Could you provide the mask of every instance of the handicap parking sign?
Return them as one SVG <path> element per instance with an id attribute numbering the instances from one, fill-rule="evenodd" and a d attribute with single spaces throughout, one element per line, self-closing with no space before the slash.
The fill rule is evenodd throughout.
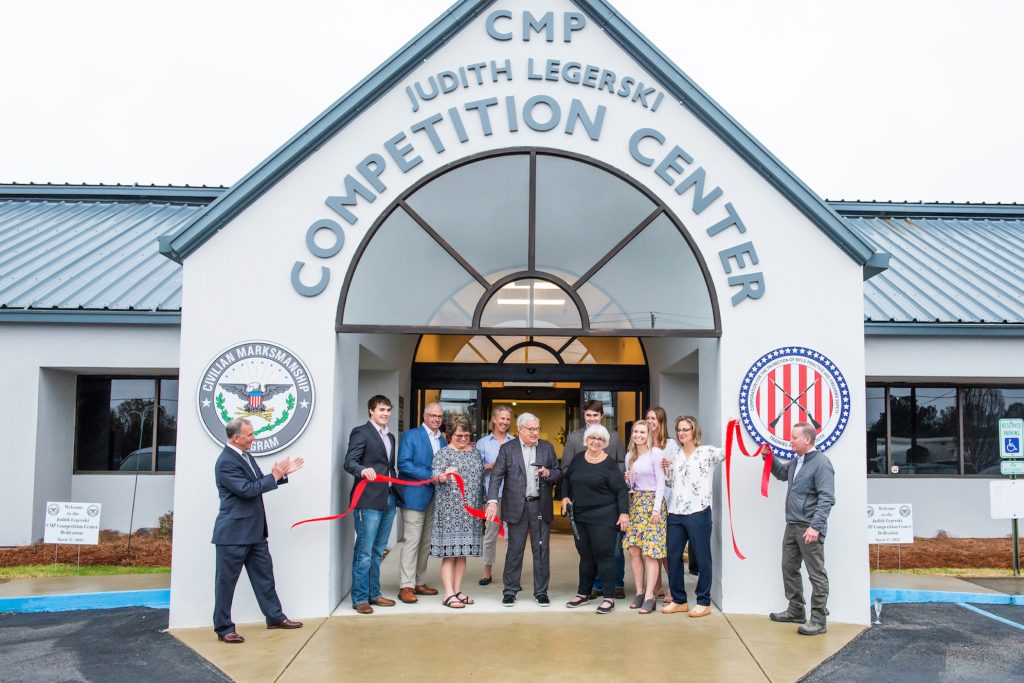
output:
<path id="1" fill-rule="evenodd" d="M 1024 449 L 1022 449 L 1022 443 L 1024 443 L 1024 419 L 1000 419 L 999 426 L 1000 458 L 1009 458 L 1024 458 Z"/>

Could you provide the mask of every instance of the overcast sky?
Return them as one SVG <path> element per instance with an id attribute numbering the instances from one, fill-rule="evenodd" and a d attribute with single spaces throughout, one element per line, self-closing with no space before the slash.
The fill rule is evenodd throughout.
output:
<path id="1" fill-rule="evenodd" d="M 0 182 L 232 184 L 453 4 L 448 0 L 379 0 L 372 2 L 189 0 L 37 0 L 0 4 Z M 616 8 L 818 194 L 829 199 L 1024 202 L 1024 38 L 1024 3 L 1016 0 L 714 0 L 618 0 Z"/>

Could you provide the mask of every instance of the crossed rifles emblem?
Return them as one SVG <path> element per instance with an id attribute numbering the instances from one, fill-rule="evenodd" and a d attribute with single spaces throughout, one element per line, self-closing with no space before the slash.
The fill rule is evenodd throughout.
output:
<path id="1" fill-rule="evenodd" d="M 819 380 L 815 379 L 812 383 L 801 392 L 797 397 L 793 397 L 781 387 L 772 380 L 769 380 L 773 386 L 781 391 L 790 401 L 775 417 L 769 424 L 769 428 L 774 428 L 779 421 L 791 406 L 797 406 L 800 411 L 804 413 L 809 421 L 817 431 L 821 429 L 821 425 L 818 421 L 808 410 L 798 403 L 801 398 L 812 388 L 817 385 Z"/>

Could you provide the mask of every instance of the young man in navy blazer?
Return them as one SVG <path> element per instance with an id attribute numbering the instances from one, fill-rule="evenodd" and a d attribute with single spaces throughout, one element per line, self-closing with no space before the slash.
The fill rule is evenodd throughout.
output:
<path id="1" fill-rule="evenodd" d="M 369 422 L 352 429 L 343 468 L 354 476 L 353 491 L 362 479 L 369 481 L 354 510 L 356 538 L 353 556 L 351 597 L 354 610 L 361 614 L 373 614 L 373 606 L 384 607 L 395 606 L 395 601 L 382 596 L 380 586 L 380 566 L 401 495 L 398 487 L 386 482 L 376 481 L 379 474 L 397 479 L 395 464 L 396 440 L 387 427 L 392 408 L 391 401 L 386 396 L 376 395 L 368 400 Z"/>
<path id="2" fill-rule="evenodd" d="M 426 571 L 430 550 L 430 540 L 433 523 L 433 512 L 434 484 L 418 486 L 400 486 L 404 501 L 400 505 L 403 524 L 403 542 L 400 558 L 400 588 L 398 596 L 403 603 L 416 603 L 419 595 L 437 595 L 438 591 L 426 584 Z M 437 403 L 430 403 L 423 410 L 423 424 L 419 427 L 405 432 L 402 436 L 397 459 L 400 476 L 404 480 L 420 481 L 432 478 L 433 459 L 436 452 L 448 444 L 440 431 L 444 415 L 442 407 Z"/>
<path id="3" fill-rule="evenodd" d="M 220 500 L 220 509 L 215 522 L 212 540 L 216 547 L 215 604 L 213 618 L 214 629 L 221 641 L 232 644 L 241 644 L 246 639 L 237 633 L 230 614 L 235 588 L 241 569 L 245 567 L 260 608 L 265 616 L 268 628 L 294 629 L 302 627 L 302 623 L 288 619 L 284 614 L 275 587 L 272 562 L 267 540 L 268 532 L 262 494 L 288 482 L 287 475 L 301 469 L 304 463 L 302 458 L 286 458 L 275 463 L 270 474 L 264 476 L 255 460 L 248 452 L 254 439 L 253 428 L 248 419 L 236 418 L 226 425 L 227 444 L 215 464 L 215 478 Z"/>

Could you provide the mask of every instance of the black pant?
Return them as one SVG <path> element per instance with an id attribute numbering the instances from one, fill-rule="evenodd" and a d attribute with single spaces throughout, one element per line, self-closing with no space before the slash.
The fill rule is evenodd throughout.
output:
<path id="1" fill-rule="evenodd" d="M 593 524 L 577 521 L 576 528 L 578 536 L 575 540 L 577 550 L 580 556 L 578 595 L 588 595 L 593 588 L 595 577 L 600 576 L 603 596 L 610 599 L 614 596 L 615 576 L 615 551 L 618 528 L 613 524 Z"/>
<path id="2" fill-rule="evenodd" d="M 689 542 L 689 553 L 691 560 L 695 557 L 699 570 L 699 575 L 696 588 L 696 605 L 710 606 L 710 594 L 712 578 L 712 564 L 710 543 L 712 527 L 712 517 L 710 507 L 699 512 L 685 515 L 669 514 L 667 524 L 668 569 L 671 593 L 673 602 L 679 604 L 686 603 L 687 599 L 684 582 L 684 568 L 682 560 L 682 549 Z"/>
<path id="3" fill-rule="evenodd" d="M 214 629 L 219 636 L 235 631 L 235 625 L 231 619 L 231 608 L 237 580 L 244 565 L 256 598 L 268 625 L 279 623 L 286 618 L 276 591 L 271 557 L 266 539 L 259 543 L 250 545 L 216 545 L 215 603 L 213 617 Z"/>

